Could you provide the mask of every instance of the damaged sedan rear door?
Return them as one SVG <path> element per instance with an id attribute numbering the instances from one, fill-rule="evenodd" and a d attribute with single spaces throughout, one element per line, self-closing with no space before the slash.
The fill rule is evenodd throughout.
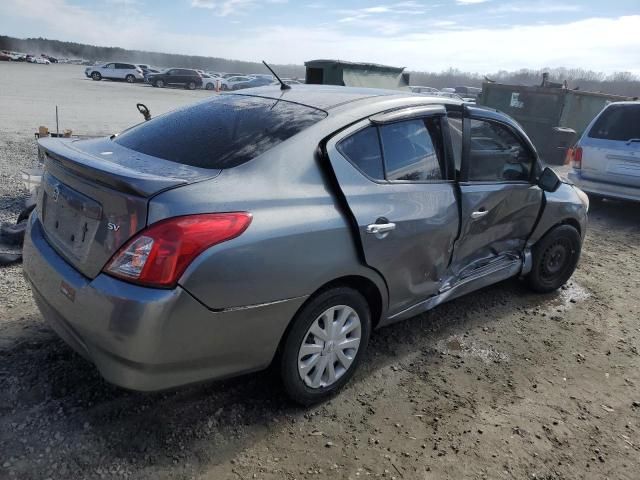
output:
<path id="1" fill-rule="evenodd" d="M 328 156 L 353 219 L 357 226 L 365 262 L 383 275 L 388 285 L 390 315 L 404 310 L 416 303 L 437 293 L 448 266 L 453 243 L 458 233 L 459 218 L 453 173 L 444 134 L 445 110 L 442 105 L 427 105 L 398 110 L 373 116 L 352 126 L 329 140 L 326 146 Z"/>

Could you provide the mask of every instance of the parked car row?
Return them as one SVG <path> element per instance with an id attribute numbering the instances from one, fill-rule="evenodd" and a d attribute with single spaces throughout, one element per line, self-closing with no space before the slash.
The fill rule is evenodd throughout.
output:
<path id="1" fill-rule="evenodd" d="M 144 82 L 158 88 L 169 87 L 181 87 L 193 90 L 197 88 L 228 91 L 264 86 L 274 83 L 274 77 L 269 74 L 247 74 L 208 72 L 199 69 L 179 68 L 158 68 L 145 64 L 135 64 L 120 62 L 108 62 L 108 63 L 92 65 L 85 69 L 85 76 L 96 81 L 104 79 L 115 80 L 124 80 L 130 83 Z M 288 84 L 302 83 L 294 79 L 282 79 Z"/>
<path id="2" fill-rule="evenodd" d="M 423 86 L 410 86 L 412 93 L 424 94 L 431 96 L 436 96 L 466 101 L 474 104 L 477 98 L 481 93 L 481 89 L 476 87 L 471 87 L 461 86 L 450 88 L 444 88 L 440 90 L 433 87 Z"/>
<path id="3" fill-rule="evenodd" d="M 5 50 L 0 51 L 0 61 L 10 61 L 25 62 L 37 64 L 43 64 L 58 63 L 58 59 L 54 57 L 45 54 L 41 54 L 40 56 Z"/>

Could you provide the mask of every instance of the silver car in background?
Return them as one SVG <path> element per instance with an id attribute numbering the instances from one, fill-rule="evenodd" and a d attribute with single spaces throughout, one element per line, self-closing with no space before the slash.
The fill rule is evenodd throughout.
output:
<path id="1" fill-rule="evenodd" d="M 95 81 L 99 81 L 103 79 L 116 80 L 123 80 L 129 83 L 134 83 L 137 81 L 144 81 L 143 71 L 140 67 L 133 64 L 116 62 L 110 62 L 105 64 L 89 66 L 85 70 L 85 76 Z"/>
<path id="2" fill-rule="evenodd" d="M 570 180 L 590 195 L 596 197 L 604 197 L 640 201 L 640 101 L 632 102 L 614 102 L 605 107 L 591 123 L 569 154 L 572 168 L 568 175 Z"/>
<path id="3" fill-rule="evenodd" d="M 576 267 L 586 229 L 587 197 L 578 189 L 561 181 L 551 169 L 542 169 L 533 145 L 519 126 L 507 116 L 450 99 L 391 91 L 297 84 L 289 89 L 270 86 L 221 95 L 158 117 L 109 138 L 86 140 L 46 138 L 39 140 L 45 156 L 45 171 L 36 209 L 30 218 L 24 246 L 24 269 L 43 316 L 70 345 L 95 364 L 107 381 L 134 390 L 156 390 L 263 369 L 274 363 L 287 393 L 305 405 L 328 398 L 347 382 L 362 359 L 372 330 L 426 311 L 442 303 L 507 278 L 522 276 L 535 291 L 550 292 L 566 282 Z"/>

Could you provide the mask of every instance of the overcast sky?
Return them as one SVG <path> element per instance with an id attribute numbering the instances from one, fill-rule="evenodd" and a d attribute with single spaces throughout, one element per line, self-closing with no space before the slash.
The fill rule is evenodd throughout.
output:
<path id="1" fill-rule="evenodd" d="M 325 58 L 373 62 L 407 67 L 412 70 L 438 71 L 452 67 L 475 72 L 494 72 L 501 69 L 556 67 L 579 67 L 603 72 L 630 71 L 640 75 L 640 0 L 567 0 L 480 0 L 388 1 L 340 0 L 334 1 L 248 0 L 0 0 L 0 34 L 21 37 L 42 37 L 97 45 L 258 61 L 263 59 L 275 63 L 302 63 L 308 59 Z"/>

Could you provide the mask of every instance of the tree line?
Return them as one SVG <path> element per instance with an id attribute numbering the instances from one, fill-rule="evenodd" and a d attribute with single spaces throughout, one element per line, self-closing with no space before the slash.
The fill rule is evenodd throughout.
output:
<path id="1" fill-rule="evenodd" d="M 0 35 L 0 49 L 11 50 L 38 55 L 42 53 L 56 57 L 94 61 L 124 61 L 154 65 L 160 67 L 181 67 L 201 69 L 209 71 L 240 73 L 259 73 L 267 71 L 261 63 L 213 57 L 161 53 L 91 45 L 40 38 L 21 39 Z M 522 69 L 515 71 L 501 71 L 486 74 L 466 72 L 453 68 L 440 72 L 410 72 L 411 84 L 441 88 L 459 86 L 472 86 L 481 87 L 483 82 L 487 80 L 508 84 L 525 85 L 541 84 L 543 72 L 549 72 L 549 81 L 561 83 L 566 80 L 569 88 L 628 96 L 640 96 L 640 77 L 629 72 L 617 72 L 610 74 L 579 68 L 566 68 Z M 303 65 L 285 65 L 273 64 L 272 66 L 281 77 L 304 78 L 305 70 Z"/>

